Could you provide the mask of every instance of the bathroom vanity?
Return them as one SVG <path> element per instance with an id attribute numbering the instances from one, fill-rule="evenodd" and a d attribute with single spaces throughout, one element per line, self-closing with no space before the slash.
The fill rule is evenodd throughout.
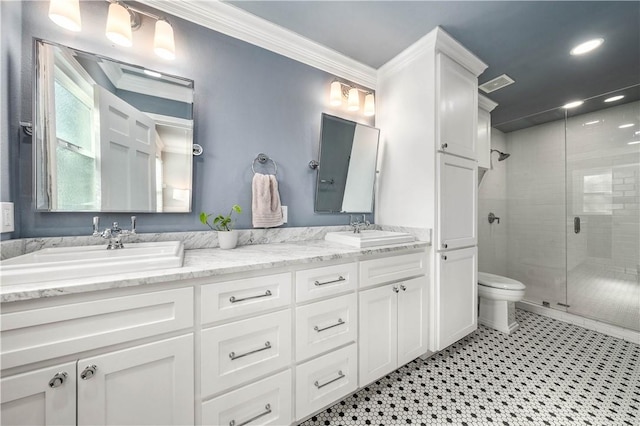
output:
<path id="1" fill-rule="evenodd" d="M 215 249 L 186 250 L 183 267 L 178 268 L 3 287 L 1 323 L 2 351 L 2 420 L 8 424 L 232 424 L 292 424 L 300 421 L 428 351 L 428 274 L 426 242 L 412 242 L 363 249 L 319 240 L 293 243 L 249 245 L 230 251 Z"/>

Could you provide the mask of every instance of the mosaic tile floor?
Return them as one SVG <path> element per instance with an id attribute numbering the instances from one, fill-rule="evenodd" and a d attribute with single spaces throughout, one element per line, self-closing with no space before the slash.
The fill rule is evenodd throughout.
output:
<path id="1" fill-rule="evenodd" d="M 304 422 L 303 426 L 320 425 L 498 425 L 640 425 L 640 346 L 613 337 L 517 309 L 517 317 L 522 327 L 509 336 L 481 326 L 477 331 L 427 360 L 416 360 Z"/>

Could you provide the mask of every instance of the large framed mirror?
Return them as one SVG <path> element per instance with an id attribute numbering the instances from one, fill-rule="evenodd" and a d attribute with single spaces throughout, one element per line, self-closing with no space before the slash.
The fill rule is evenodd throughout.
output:
<path id="1" fill-rule="evenodd" d="M 192 179 L 194 82 L 188 79 L 162 74 L 145 68 L 42 40 L 35 39 L 34 137 L 35 203 L 37 211 L 66 212 L 91 211 L 112 212 L 191 212 Z"/>
<path id="2" fill-rule="evenodd" d="M 323 113 L 322 115 L 319 163 L 316 187 L 315 212 L 324 213 L 372 213 L 374 206 L 374 193 L 379 135 L 379 129 Z"/>

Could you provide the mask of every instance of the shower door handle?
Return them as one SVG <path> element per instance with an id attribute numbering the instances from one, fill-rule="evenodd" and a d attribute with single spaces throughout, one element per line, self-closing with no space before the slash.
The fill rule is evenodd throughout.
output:
<path id="1" fill-rule="evenodd" d="M 580 217 L 574 217 L 574 233 L 576 234 L 580 233 L 581 227 L 581 222 Z"/>

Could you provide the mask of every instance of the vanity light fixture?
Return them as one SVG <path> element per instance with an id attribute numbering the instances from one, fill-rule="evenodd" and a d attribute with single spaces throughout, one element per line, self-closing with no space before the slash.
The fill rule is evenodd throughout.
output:
<path id="1" fill-rule="evenodd" d="M 342 82 L 335 80 L 331 83 L 329 102 L 331 106 L 340 106 L 343 102 L 343 98 L 347 98 L 347 110 L 352 111 L 358 111 L 360 108 L 360 96 L 359 92 L 364 92 L 365 96 L 363 112 L 365 116 L 370 116 L 375 115 L 375 103 L 374 94 L 368 90 L 364 90 Z"/>
<path id="2" fill-rule="evenodd" d="M 141 19 L 139 15 L 145 15 L 155 20 L 154 51 L 160 57 L 171 60 L 175 58 L 175 47 L 173 29 L 169 22 L 165 18 L 130 6 L 119 0 L 105 0 L 110 3 L 108 11 L 105 34 L 108 39 L 119 45 L 129 47 L 133 45 L 132 32 L 141 27 Z M 81 27 L 79 4 L 79 0 L 50 0 L 49 13 L 50 19 L 64 28 L 74 31 L 80 31 Z"/>
<path id="3" fill-rule="evenodd" d="M 624 98 L 624 95 L 618 95 L 605 99 L 604 102 L 607 103 L 614 102 L 620 100 Z"/>
<path id="4" fill-rule="evenodd" d="M 583 104 L 584 102 L 580 100 L 576 101 L 573 101 L 566 104 L 561 108 L 568 109 L 569 109 L 577 107 Z"/>
<path id="5" fill-rule="evenodd" d="M 569 53 L 573 56 L 582 55 L 592 51 L 600 46 L 604 42 L 604 38 L 596 38 L 598 39 L 593 39 L 580 44 L 573 48 Z"/>
<path id="6" fill-rule="evenodd" d="M 51 0 L 49 7 L 49 18 L 58 25 L 71 31 L 77 32 L 81 30 L 81 21 L 79 5 L 79 0 Z"/>
<path id="7" fill-rule="evenodd" d="M 627 124 L 623 124 L 619 126 L 617 127 L 621 129 L 632 127 L 635 125 L 632 123 L 625 123 Z"/>

